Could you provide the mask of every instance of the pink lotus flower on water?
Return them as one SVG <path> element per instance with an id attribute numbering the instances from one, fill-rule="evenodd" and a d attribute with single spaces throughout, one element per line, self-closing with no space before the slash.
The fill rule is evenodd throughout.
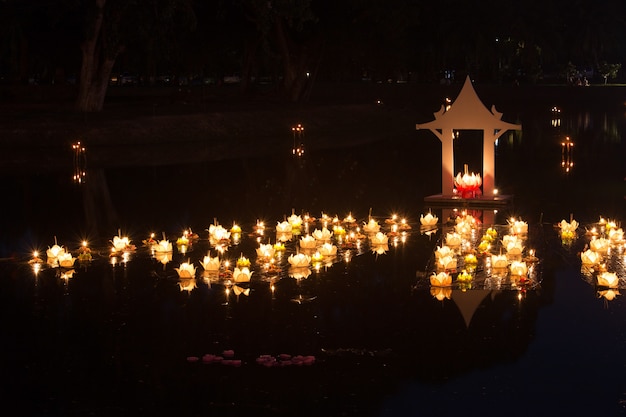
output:
<path id="1" fill-rule="evenodd" d="M 301 238 L 299 243 L 301 248 L 304 249 L 315 249 L 317 245 L 317 241 L 316 238 L 310 235 L 308 235 Z"/>
<path id="2" fill-rule="evenodd" d="M 619 279 L 616 273 L 610 272 L 604 272 L 600 274 L 597 277 L 598 286 L 610 288 L 617 288 L 619 284 Z"/>
<path id="3" fill-rule="evenodd" d="M 581 253 L 581 261 L 583 266 L 590 267 L 596 265 L 600 262 L 602 258 L 600 254 L 590 249 L 587 249 L 587 250 Z"/>
<path id="4" fill-rule="evenodd" d="M 250 282 L 253 272 L 248 269 L 250 268 L 246 267 L 240 268 L 236 267 L 233 272 L 233 276 L 234 282 Z"/>
<path id="5" fill-rule="evenodd" d="M 332 232 L 331 232 L 325 227 L 321 230 L 317 229 L 316 228 L 312 234 L 312 235 L 315 239 L 316 240 L 322 242 L 329 242 L 332 237 Z"/>
<path id="6" fill-rule="evenodd" d="M 452 276 L 448 273 L 444 271 L 437 273 L 433 273 L 430 277 L 430 285 L 436 287 L 447 287 L 452 285 Z"/>
<path id="7" fill-rule="evenodd" d="M 175 268 L 175 269 L 178 274 L 179 278 L 194 278 L 196 273 L 196 268 L 193 264 L 186 262 L 180 264 L 179 268 Z"/>

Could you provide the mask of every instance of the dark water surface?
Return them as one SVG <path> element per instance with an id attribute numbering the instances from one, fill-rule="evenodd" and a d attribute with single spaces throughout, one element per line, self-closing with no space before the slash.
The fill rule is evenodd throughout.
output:
<path id="1" fill-rule="evenodd" d="M 18 404 L 19 415 L 54 416 L 182 415 L 425 416 L 459 415 L 626 415 L 626 305 L 622 295 L 610 300 L 596 287 L 593 275 L 581 269 L 580 255 L 590 240 L 584 232 L 603 217 L 623 224 L 625 209 L 625 108 L 585 108 L 567 111 L 567 103 L 554 103 L 564 107 L 558 118 L 546 107 L 504 117 L 523 125 L 523 132 L 503 135 L 497 146 L 495 186 L 514 200 L 495 215 L 495 226 L 503 237 L 510 215 L 526 221 L 530 229 L 524 245 L 537 251 L 532 285 L 511 285 L 495 280 L 483 269 L 470 289 L 455 282 L 447 298 L 436 299 L 429 284 L 435 250 L 453 227 L 440 224 L 433 234 L 420 232 L 419 217 L 430 210 L 444 219 L 444 211 L 424 204 L 424 197 L 441 192 L 440 143 L 430 132 L 416 132 L 408 125 L 406 137 L 329 150 L 311 148 L 305 158 L 297 159 L 279 149 L 275 155 L 184 166 L 122 168 L 88 172 L 86 185 L 71 183 L 71 163 L 66 172 L 14 176 L 7 179 L 2 224 L 3 260 L 0 264 L 0 300 L 2 319 L 2 399 Z M 320 229 L 322 213 L 342 219 L 351 213 L 361 226 L 370 213 L 389 232 L 386 220 L 395 212 L 411 225 L 406 237 L 379 254 L 367 238 L 358 246 L 337 243 L 339 255 L 300 279 L 286 264 L 286 257 L 296 252 L 298 235 L 285 243 L 287 250 L 277 268 L 268 271 L 256 257 L 258 242 L 252 226 L 263 219 L 268 227 L 261 243 L 276 243 L 275 226 L 293 213 L 318 217 L 310 227 Z M 206 254 L 217 255 L 205 229 L 216 222 L 229 229 L 235 221 L 244 229 L 240 242 L 231 245 L 221 259 L 250 258 L 251 282 L 236 284 L 223 277 L 205 277 L 200 263 Z M 28 261 L 34 248 L 43 251 L 54 245 L 56 241 L 75 253 L 84 238 L 89 240 L 94 260 L 69 270 L 44 266 L 36 275 Z M 169 263 L 160 263 L 142 243 L 152 232 L 173 242 L 189 227 L 200 236 L 185 254 L 175 245 Z M 456 172 L 466 163 L 476 172 L 482 160 L 472 133 L 462 132 L 457 143 Z M 121 232 L 137 246 L 127 262 L 109 257 L 110 240 Z M 612 248 L 609 268 L 620 277 L 619 291 L 626 290 L 624 246 Z M 554 224 L 571 217 L 582 223 L 576 239 L 564 244 Z M 184 261 L 197 266 L 195 288 L 185 291 L 176 271 Z M 269 368 L 258 363 L 263 354 L 307 357 L 307 365 L 293 361 Z M 235 362 L 203 363 L 203 355 L 230 355 Z M 575 145 L 567 154 L 561 143 L 567 135 Z M 567 172 L 562 163 L 574 162 Z"/>

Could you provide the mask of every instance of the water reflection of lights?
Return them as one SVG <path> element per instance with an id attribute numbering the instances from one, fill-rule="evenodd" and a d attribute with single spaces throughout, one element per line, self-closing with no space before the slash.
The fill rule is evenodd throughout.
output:
<path id="1" fill-rule="evenodd" d="M 73 182 L 80 184 L 84 183 L 86 178 L 86 150 L 80 141 L 72 144 L 73 156 Z"/>
<path id="2" fill-rule="evenodd" d="M 305 154 L 304 141 L 304 127 L 300 124 L 295 125 L 297 126 L 292 127 L 293 139 L 293 144 L 292 153 L 294 156 L 301 157 Z"/>
<path id="3" fill-rule="evenodd" d="M 570 172 L 574 165 L 573 158 L 573 152 L 574 144 L 568 135 L 561 144 L 562 148 L 561 157 L 561 166 L 566 173 Z"/>
<path id="4" fill-rule="evenodd" d="M 552 113 L 551 124 L 552 127 L 560 127 L 561 125 L 561 111 L 558 107 L 554 106 L 551 110 Z"/>

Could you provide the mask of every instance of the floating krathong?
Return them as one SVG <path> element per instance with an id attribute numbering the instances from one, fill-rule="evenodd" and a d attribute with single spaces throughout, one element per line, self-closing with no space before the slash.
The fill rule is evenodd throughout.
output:
<path id="1" fill-rule="evenodd" d="M 528 226 L 527 222 L 519 220 L 513 218 L 509 220 L 509 222 L 510 230 L 511 234 L 518 235 L 524 235 L 528 233 Z"/>
<path id="2" fill-rule="evenodd" d="M 619 228 L 615 229 L 610 229 L 608 233 L 608 239 L 612 245 L 617 245 L 624 244 L 624 233 L 623 229 Z"/>
<path id="3" fill-rule="evenodd" d="M 218 272 L 220 268 L 220 261 L 219 257 L 212 257 L 209 255 L 206 256 L 205 255 L 201 264 L 204 270 L 208 272 Z"/>
<path id="4" fill-rule="evenodd" d="M 277 234 L 291 234 L 292 232 L 292 226 L 288 221 L 285 221 L 281 222 L 277 222 L 276 231 Z"/>
<path id="5" fill-rule="evenodd" d="M 525 262 L 521 261 L 512 261 L 510 267 L 510 271 L 512 276 L 517 277 L 526 277 L 528 273 L 528 268 Z"/>
<path id="6" fill-rule="evenodd" d="M 456 248 L 460 246 L 462 242 L 462 239 L 461 235 L 455 232 L 448 232 L 446 235 L 446 245 L 452 248 Z"/>
<path id="7" fill-rule="evenodd" d="M 605 271 L 597 276 L 597 282 L 598 286 L 602 287 L 611 288 L 618 288 L 619 283 L 619 279 L 616 273 L 612 272 Z"/>
<path id="8" fill-rule="evenodd" d="M 250 271 L 248 267 L 246 267 L 240 268 L 236 267 L 233 272 L 233 278 L 234 282 L 239 282 L 237 283 L 246 282 L 250 282 L 253 271 Z"/>
<path id="9" fill-rule="evenodd" d="M 452 276 L 448 273 L 444 271 L 437 273 L 433 273 L 430 277 L 430 285 L 434 287 L 448 287 L 452 285 Z"/>
<path id="10" fill-rule="evenodd" d="M 492 255 L 491 258 L 491 267 L 494 269 L 506 269 L 508 266 L 508 259 L 506 255 L 502 254 L 503 255 Z"/>
<path id="11" fill-rule="evenodd" d="M 336 256 L 337 254 L 337 246 L 327 242 L 327 243 L 322 244 L 319 249 L 320 254 L 325 257 L 329 257 Z"/>
<path id="12" fill-rule="evenodd" d="M 172 250 L 172 245 L 170 241 L 165 239 L 160 241 L 155 246 L 154 244 L 153 249 L 155 253 L 171 253 L 173 249 Z"/>
<path id="13" fill-rule="evenodd" d="M 48 248 L 46 252 L 47 256 L 47 263 L 51 266 L 58 266 L 58 258 L 64 254 L 65 254 L 65 248 L 55 243 L 53 246 Z"/>
<path id="14" fill-rule="evenodd" d="M 264 260 L 267 260 L 274 257 L 275 253 L 275 250 L 273 245 L 269 244 L 261 244 L 260 243 L 259 248 L 256 249 L 257 257 Z"/>
<path id="15" fill-rule="evenodd" d="M 458 173 L 454 180 L 454 184 L 456 188 L 456 192 L 461 195 L 462 198 L 473 198 L 477 196 L 481 195 L 480 188 L 482 184 L 482 180 L 480 174 L 473 173 L 469 174 L 467 163 L 464 166 L 464 174 Z"/>
<path id="16" fill-rule="evenodd" d="M 175 268 L 175 269 L 178 274 L 179 278 L 185 279 L 194 278 L 196 273 L 196 268 L 193 264 L 188 262 L 185 262 L 180 264 L 179 268 Z"/>
<path id="17" fill-rule="evenodd" d="M 438 221 L 438 217 L 433 215 L 430 212 L 425 215 L 426 216 L 422 215 L 420 217 L 420 222 L 423 227 L 433 227 L 437 225 Z"/>
<path id="18" fill-rule="evenodd" d="M 302 253 L 297 253 L 299 254 L 293 254 L 288 257 L 288 263 L 293 267 L 307 267 L 310 265 L 311 261 L 311 257 L 307 255 Z"/>
<path id="19" fill-rule="evenodd" d="M 608 239 L 600 237 L 601 238 L 596 238 L 592 239 L 589 243 L 590 249 L 602 255 L 606 255 L 608 253 L 610 246 L 610 242 Z"/>
<path id="20" fill-rule="evenodd" d="M 251 263 L 249 259 L 246 257 L 242 255 L 237 259 L 236 263 L 236 267 L 241 268 L 250 267 Z"/>
<path id="21" fill-rule="evenodd" d="M 328 242 L 331 240 L 332 236 L 332 232 L 330 232 L 328 228 L 325 227 L 321 229 L 323 230 L 315 229 L 312 235 L 314 239 L 320 242 Z"/>
<path id="22" fill-rule="evenodd" d="M 581 253 L 581 261 L 583 266 L 588 267 L 592 267 L 600 262 L 602 258 L 600 254 L 590 249 L 587 249 L 587 250 Z"/>
<path id="23" fill-rule="evenodd" d="M 380 227 L 379 223 L 375 220 L 376 219 L 370 218 L 368 222 L 369 223 L 364 223 L 363 227 L 363 231 L 368 234 L 373 234 L 379 232 L 380 228 Z"/>
<path id="24" fill-rule="evenodd" d="M 448 246 L 445 245 L 440 247 L 438 246 L 435 252 L 435 258 L 438 259 L 447 256 L 454 256 L 454 251 Z"/>
<path id="25" fill-rule="evenodd" d="M 227 230 L 221 225 L 213 224 L 208 228 L 209 234 L 209 239 L 211 244 L 214 245 L 221 243 L 230 239 L 231 232 Z"/>
<path id="26" fill-rule="evenodd" d="M 507 254 L 509 257 L 516 256 L 521 256 L 523 252 L 524 248 L 523 244 L 520 240 L 516 240 L 514 241 L 509 241 L 505 247 L 506 252 L 507 250 Z"/>
<path id="27" fill-rule="evenodd" d="M 73 257 L 71 253 L 67 252 L 63 252 L 58 255 L 57 259 L 59 267 L 64 268 L 72 268 L 74 265 L 76 258 Z"/>
<path id="28" fill-rule="evenodd" d="M 460 283 L 468 283 L 472 282 L 474 277 L 473 276 L 471 273 L 465 270 L 462 270 L 457 276 L 457 281 Z"/>
<path id="29" fill-rule="evenodd" d="M 377 232 L 377 233 L 372 235 L 370 238 L 371 244 L 375 246 L 378 245 L 384 245 L 388 243 L 388 236 L 381 232 Z"/>
<path id="30" fill-rule="evenodd" d="M 457 260 L 455 256 L 445 256 L 443 257 L 438 259 L 437 262 L 437 267 L 438 271 L 444 271 L 455 270 L 457 266 Z"/>

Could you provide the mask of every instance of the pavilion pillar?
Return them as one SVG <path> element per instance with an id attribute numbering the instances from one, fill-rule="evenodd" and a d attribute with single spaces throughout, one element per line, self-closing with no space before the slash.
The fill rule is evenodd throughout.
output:
<path id="1" fill-rule="evenodd" d="M 495 139 L 494 135 L 484 131 L 483 140 L 483 168 L 482 189 L 483 195 L 490 197 L 494 196 L 495 182 Z"/>
<path id="2" fill-rule="evenodd" d="M 442 195 L 452 195 L 454 191 L 454 163 L 453 140 L 453 131 L 450 127 L 449 129 L 443 129 L 440 139 L 442 143 Z"/>

